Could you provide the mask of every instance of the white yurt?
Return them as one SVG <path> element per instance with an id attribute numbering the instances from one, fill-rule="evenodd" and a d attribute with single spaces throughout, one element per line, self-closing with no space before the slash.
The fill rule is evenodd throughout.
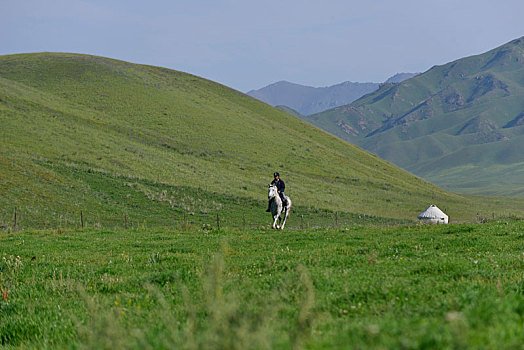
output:
<path id="1" fill-rule="evenodd" d="M 438 224 L 448 224 L 449 217 L 441 210 L 435 205 L 432 205 L 420 214 L 418 215 L 418 219 L 425 223 Z"/>

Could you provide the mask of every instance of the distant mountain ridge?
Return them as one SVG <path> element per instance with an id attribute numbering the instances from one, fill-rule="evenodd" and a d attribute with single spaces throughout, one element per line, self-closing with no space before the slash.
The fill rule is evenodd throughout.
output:
<path id="1" fill-rule="evenodd" d="M 309 122 L 343 139 L 347 140 L 432 182 L 451 190 L 470 193 L 505 195 L 524 195 L 524 152 L 520 151 L 524 148 L 524 36 L 483 54 L 464 58 L 442 65 L 433 67 L 426 72 L 397 84 L 382 84 L 380 89 L 348 105 L 342 106 L 314 115 L 303 117 Z"/>
<path id="2" fill-rule="evenodd" d="M 363 83 L 347 81 L 342 83 L 326 87 L 316 87 L 306 86 L 285 81 L 280 81 L 257 90 L 251 90 L 246 94 L 274 106 L 285 106 L 289 107 L 303 115 L 309 115 L 321 112 L 339 106 L 348 104 L 369 93 L 376 91 L 379 87 L 381 83 Z M 414 76 L 419 73 L 398 73 L 386 81 L 386 83 L 397 83 Z"/>

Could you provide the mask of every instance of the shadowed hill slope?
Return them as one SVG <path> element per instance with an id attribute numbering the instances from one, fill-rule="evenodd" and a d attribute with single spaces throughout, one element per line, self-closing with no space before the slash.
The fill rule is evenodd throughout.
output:
<path id="1" fill-rule="evenodd" d="M 219 212 L 232 215 L 250 212 L 263 213 L 266 201 L 266 186 L 275 170 L 280 171 L 288 185 L 288 192 L 297 208 L 325 209 L 387 217 L 412 218 L 432 202 L 444 207 L 457 219 L 472 218 L 478 210 L 470 207 L 471 199 L 444 191 L 388 163 L 287 114 L 243 94 L 210 81 L 177 71 L 78 54 L 39 53 L 0 57 L 0 162 L 1 220 L 5 223 L 11 216 L 13 205 L 22 208 L 33 225 L 50 225 L 58 220 L 73 221 L 79 210 L 90 210 L 91 215 L 118 215 L 123 212 L 132 212 L 135 217 L 166 225 L 174 214 L 208 215 Z M 496 203 L 484 205 L 479 201 L 482 209 L 507 212 L 508 207 L 498 208 Z"/>

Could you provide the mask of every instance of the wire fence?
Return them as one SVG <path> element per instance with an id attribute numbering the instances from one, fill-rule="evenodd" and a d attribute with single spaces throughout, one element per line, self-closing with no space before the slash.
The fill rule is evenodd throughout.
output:
<path id="1" fill-rule="evenodd" d="M 152 215 L 147 213 L 107 212 L 95 212 L 87 210 L 60 213 L 54 212 L 45 214 L 32 212 L 23 208 L 15 207 L 10 218 L 4 214 L 0 219 L 0 230 L 9 231 L 39 229 L 108 229 L 112 230 L 133 229 L 162 228 L 204 230 L 239 229 L 270 229 L 273 222 L 271 214 L 260 211 L 252 211 L 227 213 L 226 211 L 211 213 L 175 212 L 171 215 Z M 367 226 L 388 226 L 413 223 L 413 221 L 402 219 L 394 219 L 353 213 L 310 210 L 291 211 L 286 224 L 286 229 L 296 230 L 358 225 Z"/>

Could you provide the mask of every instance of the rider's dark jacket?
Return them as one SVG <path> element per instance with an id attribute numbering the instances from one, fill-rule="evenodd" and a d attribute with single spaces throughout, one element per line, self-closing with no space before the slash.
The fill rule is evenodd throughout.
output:
<path id="1" fill-rule="evenodd" d="M 285 184 L 283 180 L 282 179 L 276 180 L 274 179 L 271 184 L 275 184 L 279 192 L 284 192 L 285 190 Z"/>

